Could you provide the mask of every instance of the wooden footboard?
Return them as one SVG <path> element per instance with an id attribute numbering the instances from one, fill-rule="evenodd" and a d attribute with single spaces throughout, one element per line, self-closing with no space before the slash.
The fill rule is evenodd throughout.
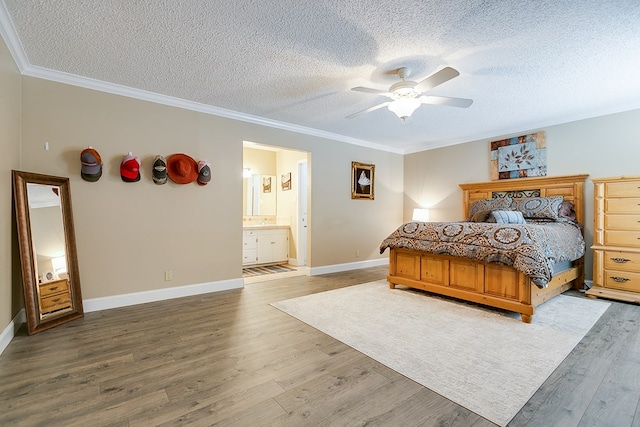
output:
<path id="1" fill-rule="evenodd" d="M 389 274 L 387 279 L 391 288 L 401 285 L 484 305 L 521 313 L 522 321 L 529 324 L 537 306 L 574 286 L 578 287 L 582 285 L 584 277 L 582 261 L 575 262 L 572 267 L 556 275 L 546 288 L 538 288 L 527 276 L 511 267 L 495 264 L 485 263 L 468 259 L 442 255 L 429 254 L 403 249 L 391 249 L 390 253 Z"/>

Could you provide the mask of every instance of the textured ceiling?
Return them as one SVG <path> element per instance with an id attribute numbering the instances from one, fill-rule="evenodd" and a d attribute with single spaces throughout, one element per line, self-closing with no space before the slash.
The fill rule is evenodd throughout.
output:
<path id="1" fill-rule="evenodd" d="M 175 104 L 227 116 L 320 135 L 330 135 L 340 140 L 405 153 L 544 127 L 573 120 L 640 108 L 640 0 L 439 0 L 388 1 L 376 0 L 217 0 L 61 0 L 51 1 L 0 0 L 2 33 L 23 73 Z M 410 80 L 419 81 L 446 66 L 456 68 L 461 75 L 431 90 L 428 94 L 474 99 L 470 108 L 423 105 L 405 123 L 385 108 L 347 120 L 345 116 L 387 100 L 381 96 L 351 91 L 353 86 L 366 86 L 385 90 L 399 79 L 391 71 L 404 65 L 411 69 Z"/>

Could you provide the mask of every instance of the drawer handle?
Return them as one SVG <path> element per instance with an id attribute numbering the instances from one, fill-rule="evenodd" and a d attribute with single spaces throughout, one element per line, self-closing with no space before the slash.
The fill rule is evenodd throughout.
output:
<path id="1" fill-rule="evenodd" d="M 55 298 L 57 299 L 53 299 L 52 302 L 56 303 L 62 300 L 59 298 Z"/>
<path id="2" fill-rule="evenodd" d="M 49 290 L 52 291 L 56 290 L 59 288 L 56 286 L 54 287 L 50 287 Z"/>
<path id="3" fill-rule="evenodd" d="M 613 261 L 617 263 L 625 263 L 630 261 L 632 260 L 624 258 L 620 258 L 612 257 L 614 258 L 609 258 Z"/>
<path id="4" fill-rule="evenodd" d="M 622 277 L 614 276 L 609 277 L 616 282 L 626 282 L 630 280 L 630 279 Z"/>

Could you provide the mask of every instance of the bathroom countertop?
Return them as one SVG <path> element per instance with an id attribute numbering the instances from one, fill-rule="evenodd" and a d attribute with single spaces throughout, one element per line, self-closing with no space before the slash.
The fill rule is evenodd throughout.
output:
<path id="1" fill-rule="evenodd" d="M 267 224 L 256 224 L 254 225 L 245 225 L 243 226 L 243 230 L 262 229 L 287 229 L 291 227 L 289 225 Z"/>

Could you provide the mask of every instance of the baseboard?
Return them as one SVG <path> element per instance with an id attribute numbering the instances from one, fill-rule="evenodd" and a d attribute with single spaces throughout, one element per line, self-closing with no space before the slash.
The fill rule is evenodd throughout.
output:
<path id="1" fill-rule="evenodd" d="M 309 275 L 311 276 L 347 271 L 366 268 L 378 266 L 388 265 L 389 261 L 388 257 L 384 258 L 351 263 L 338 264 L 326 266 L 316 267 L 309 267 Z"/>
<path id="2" fill-rule="evenodd" d="M 14 337 L 16 332 L 22 324 L 26 322 L 26 315 L 23 307 L 14 317 L 10 323 L 6 326 L 0 335 L 0 356 L 6 348 Z"/>
<path id="3" fill-rule="evenodd" d="M 182 286 L 169 288 L 104 297 L 88 299 L 83 300 L 84 313 L 116 308 L 176 298 L 242 288 L 244 283 L 242 278 L 229 280 Z"/>

